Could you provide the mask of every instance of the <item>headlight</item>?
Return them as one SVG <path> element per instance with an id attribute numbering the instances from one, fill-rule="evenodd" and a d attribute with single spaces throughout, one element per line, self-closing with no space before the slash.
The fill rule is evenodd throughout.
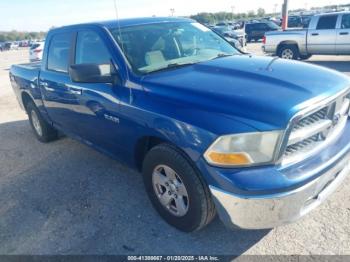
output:
<path id="1" fill-rule="evenodd" d="M 204 156 L 208 163 L 212 165 L 225 167 L 246 166 L 250 166 L 260 164 L 272 163 L 274 159 L 283 131 L 273 131 L 271 132 L 265 132 L 247 133 L 222 136 L 217 139 L 209 148 L 205 153 Z"/>

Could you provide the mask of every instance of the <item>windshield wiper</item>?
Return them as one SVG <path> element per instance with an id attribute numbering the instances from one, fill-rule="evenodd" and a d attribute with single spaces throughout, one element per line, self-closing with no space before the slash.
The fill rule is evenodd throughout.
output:
<path id="1" fill-rule="evenodd" d="M 231 56 L 233 56 L 233 54 L 230 54 L 220 53 L 216 55 L 216 56 L 211 59 L 212 60 L 219 58 Z"/>
<path id="2" fill-rule="evenodd" d="M 165 71 L 169 70 L 170 69 L 174 69 L 183 67 L 195 64 L 194 62 L 190 62 L 188 63 L 171 63 L 169 64 L 165 67 L 164 67 L 150 71 L 149 73 L 148 71 L 148 74 L 156 72 Z"/>

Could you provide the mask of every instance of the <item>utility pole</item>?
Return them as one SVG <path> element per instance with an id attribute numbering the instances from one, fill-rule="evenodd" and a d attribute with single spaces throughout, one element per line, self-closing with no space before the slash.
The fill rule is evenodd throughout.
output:
<path id="1" fill-rule="evenodd" d="M 176 9 L 172 8 L 170 9 L 171 15 L 172 16 L 174 16 L 175 10 Z"/>
<path id="2" fill-rule="evenodd" d="M 288 28 L 288 0 L 284 0 L 284 3 L 282 7 L 282 29 L 285 30 Z"/>
<path id="3" fill-rule="evenodd" d="M 277 5 L 277 3 L 275 4 L 274 5 L 274 14 L 278 13 L 277 12 L 278 3 Z"/>
<path id="4" fill-rule="evenodd" d="M 231 6 L 231 11 L 233 15 L 235 11 L 235 6 Z"/>
<path id="5" fill-rule="evenodd" d="M 231 6 L 232 15 L 232 19 L 233 19 L 235 10 L 235 6 Z"/>

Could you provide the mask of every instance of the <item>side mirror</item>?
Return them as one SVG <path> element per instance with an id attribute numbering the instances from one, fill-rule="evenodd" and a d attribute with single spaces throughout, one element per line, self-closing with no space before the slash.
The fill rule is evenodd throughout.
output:
<path id="1" fill-rule="evenodd" d="M 75 64 L 70 66 L 69 70 L 69 74 L 73 82 L 80 83 L 110 83 L 115 84 L 119 82 L 119 77 L 116 70 L 112 64 Z"/>

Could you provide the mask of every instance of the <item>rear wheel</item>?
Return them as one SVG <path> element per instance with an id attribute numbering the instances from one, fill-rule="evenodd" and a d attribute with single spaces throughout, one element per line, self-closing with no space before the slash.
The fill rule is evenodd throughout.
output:
<path id="1" fill-rule="evenodd" d="M 32 101 L 29 101 L 26 105 L 26 110 L 28 114 L 30 123 L 33 131 L 38 140 L 44 143 L 46 143 L 57 139 L 58 137 L 58 133 L 56 129 L 55 129 L 48 123 L 46 121 L 41 115 L 38 109 Z"/>
<path id="2" fill-rule="evenodd" d="M 299 58 L 299 51 L 297 47 L 298 46 L 292 45 L 284 45 L 280 47 L 278 51 L 278 55 L 280 58 L 292 60 L 292 59 L 295 60 Z"/>
<path id="3" fill-rule="evenodd" d="M 189 232 L 201 229 L 213 220 L 215 213 L 215 209 L 208 187 L 201 179 L 199 174 L 182 152 L 171 146 L 166 144 L 162 144 L 153 148 L 146 156 L 143 165 L 143 177 L 146 190 L 153 205 L 163 219 L 171 225 L 182 231 Z"/>

